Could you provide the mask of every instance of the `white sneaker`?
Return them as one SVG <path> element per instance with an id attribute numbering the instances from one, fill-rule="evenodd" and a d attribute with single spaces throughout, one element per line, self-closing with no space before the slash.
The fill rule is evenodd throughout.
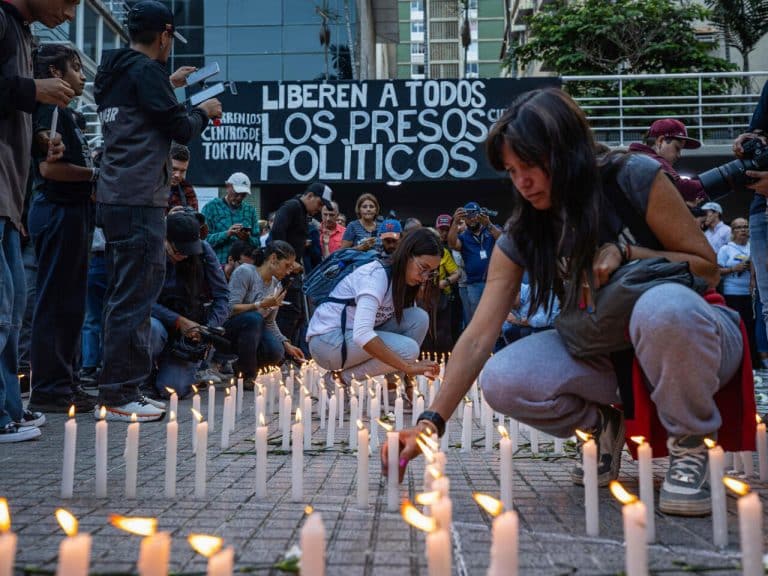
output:
<path id="1" fill-rule="evenodd" d="M 46 421 L 46 417 L 42 412 L 36 411 L 32 411 L 25 409 L 23 413 L 22 418 L 19 422 L 15 422 L 18 427 L 41 427 L 45 425 Z"/>
<path id="2" fill-rule="evenodd" d="M 198 370 L 195 376 L 196 380 L 199 382 L 207 384 L 210 383 L 218 384 L 222 383 L 222 379 L 216 371 L 211 368 L 208 368 L 204 370 Z"/>
<path id="3" fill-rule="evenodd" d="M 113 406 L 105 405 L 106 415 L 106 420 L 132 422 L 132 414 L 136 414 L 136 420 L 139 422 L 146 422 L 162 420 L 165 415 L 165 411 L 152 404 L 142 397 L 138 400 L 119 406 Z M 99 417 L 100 405 L 94 409 L 94 415 L 97 420 Z"/>
<path id="4" fill-rule="evenodd" d="M 0 443 L 10 443 L 31 440 L 41 436 L 41 430 L 35 426 L 27 426 L 21 427 L 12 422 L 0 428 Z"/>

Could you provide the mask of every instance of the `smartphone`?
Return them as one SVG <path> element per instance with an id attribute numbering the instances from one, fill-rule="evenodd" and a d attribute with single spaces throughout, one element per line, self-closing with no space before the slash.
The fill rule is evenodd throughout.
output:
<path id="1" fill-rule="evenodd" d="M 186 80 L 186 85 L 191 86 L 216 75 L 220 72 L 220 68 L 218 62 L 214 62 L 191 73 Z"/>
<path id="2" fill-rule="evenodd" d="M 252 228 L 248 227 L 242 227 L 240 230 L 240 232 L 245 232 L 249 234 L 252 232 Z"/>

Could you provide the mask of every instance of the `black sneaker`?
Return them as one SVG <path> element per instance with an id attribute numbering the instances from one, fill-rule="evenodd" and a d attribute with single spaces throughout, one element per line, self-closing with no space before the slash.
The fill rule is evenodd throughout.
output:
<path id="1" fill-rule="evenodd" d="M 97 376 L 98 378 L 98 371 L 97 367 L 91 367 L 89 368 L 83 368 L 79 371 L 78 375 L 78 379 L 82 386 L 87 389 L 97 389 L 98 387 Z"/>
<path id="2" fill-rule="evenodd" d="M 34 426 L 29 426 L 21 427 L 12 422 L 4 426 L 0 427 L 0 444 L 18 442 L 30 440 L 37 438 L 42 435 L 39 428 Z"/>
<path id="3" fill-rule="evenodd" d="M 596 430 L 590 431 L 597 440 L 598 448 L 598 486 L 603 487 L 608 486 L 610 481 L 618 479 L 621 462 L 621 453 L 625 443 L 625 426 L 623 412 L 615 409 L 610 406 L 600 406 L 599 412 L 600 416 L 600 422 Z M 571 472 L 572 482 L 577 485 L 583 485 L 582 451 L 582 443 L 580 439 L 577 448 L 577 460 Z"/>
<path id="4" fill-rule="evenodd" d="M 711 514 L 711 496 L 708 481 L 708 451 L 702 436 L 685 436 L 668 438 L 667 443 L 669 454 L 669 467 L 660 492 L 659 507 L 661 511 L 668 514 L 684 516 L 699 516 Z"/>
<path id="5" fill-rule="evenodd" d="M 24 410 L 21 420 L 14 423 L 19 427 L 41 427 L 46 424 L 46 419 L 45 415 L 41 412 L 35 411 L 35 412 L 28 410 Z"/>
<path id="6" fill-rule="evenodd" d="M 73 392 L 69 398 L 63 397 L 41 397 L 41 395 L 33 392 L 32 397 L 28 405 L 28 410 L 33 412 L 54 413 L 67 413 L 72 405 L 74 405 L 76 413 L 91 412 L 96 404 L 96 399 L 78 387 Z"/>

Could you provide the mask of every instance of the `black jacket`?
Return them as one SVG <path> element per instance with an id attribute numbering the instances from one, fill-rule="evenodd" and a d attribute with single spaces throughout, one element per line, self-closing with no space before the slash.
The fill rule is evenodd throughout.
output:
<path id="1" fill-rule="evenodd" d="M 303 202 L 297 197 L 288 200 L 282 204 L 276 213 L 270 233 L 270 239 L 286 241 L 293 247 L 296 254 L 296 261 L 302 264 L 305 251 L 305 243 L 309 236 L 308 223 L 308 214 Z"/>
<path id="2" fill-rule="evenodd" d="M 188 113 L 175 97 L 165 65 L 130 48 L 105 52 L 95 80 L 94 93 L 104 137 L 104 148 L 97 190 L 97 201 L 108 204 L 165 207 L 167 203 L 171 172 L 169 153 L 172 140 L 184 144 L 201 133 L 208 120 L 204 112 L 197 108 Z"/>

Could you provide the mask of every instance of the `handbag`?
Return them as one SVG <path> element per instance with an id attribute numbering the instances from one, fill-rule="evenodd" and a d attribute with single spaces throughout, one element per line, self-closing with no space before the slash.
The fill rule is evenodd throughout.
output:
<path id="1" fill-rule="evenodd" d="M 632 261 L 618 268 L 610 277 L 609 282 L 596 291 L 594 298 L 594 308 L 592 312 L 581 309 L 562 311 L 555 320 L 555 327 L 570 354 L 579 358 L 609 354 L 631 349 L 632 344 L 629 338 L 629 323 L 635 304 L 642 294 L 653 287 L 670 282 L 686 286 L 701 294 L 707 290 L 707 282 L 691 273 L 688 262 L 671 262 L 664 258 L 658 257 Z"/>

